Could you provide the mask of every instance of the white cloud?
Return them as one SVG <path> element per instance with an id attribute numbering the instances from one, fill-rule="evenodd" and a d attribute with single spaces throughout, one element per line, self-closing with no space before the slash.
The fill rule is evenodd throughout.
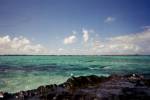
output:
<path id="1" fill-rule="evenodd" d="M 91 37 L 89 40 L 89 31 L 85 30 L 86 29 L 82 30 L 84 43 L 88 44 L 86 46 L 82 45 L 78 47 L 71 48 L 67 48 L 61 49 L 63 48 L 58 49 L 58 54 L 68 54 L 87 55 L 87 54 L 90 55 L 96 54 L 103 55 L 120 55 L 137 54 L 150 54 L 150 28 L 147 27 L 144 31 L 138 33 L 134 33 L 130 34 L 117 36 L 106 38 L 102 38 L 97 35 L 96 35 L 95 39 L 94 37 Z M 72 35 L 64 39 L 64 43 L 67 44 L 69 44 L 74 43 L 77 37 L 74 35 Z M 82 42 L 81 40 L 80 42 Z"/>
<path id="2" fill-rule="evenodd" d="M 84 41 L 85 44 L 79 44 L 78 47 L 68 48 L 61 46 L 63 48 L 59 48 L 58 46 L 58 49 L 54 48 L 49 50 L 42 46 L 43 45 L 33 43 L 33 42 L 28 39 L 24 37 L 15 37 L 13 38 L 7 35 L 7 36 L 0 37 L 0 54 L 54 54 L 58 55 L 60 54 L 62 55 L 67 54 L 71 55 L 75 54 L 82 55 L 86 54 L 90 55 L 90 54 L 109 55 L 118 55 L 137 54 L 150 54 L 150 28 L 146 27 L 143 32 L 139 32 L 139 33 L 125 35 L 112 37 L 108 38 L 102 38 L 97 35 L 95 36 L 97 37 L 90 37 L 89 39 L 89 32 L 92 33 L 84 29 L 82 30 L 83 36 L 83 40 L 80 41 L 80 42 Z M 77 40 L 76 34 L 72 34 L 64 39 L 64 44 L 71 44 L 76 42 Z M 85 45 L 86 43 L 86 47 Z"/>
<path id="3" fill-rule="evenodd" d="M 130 35 L 118 36 L 109 38 L 109 39 L 103 41 L 97 40 L 96 42 L 96 39 L 93 43 L 92 49 L 93 51 L 94 52 L 98 54 L 112 54 L 110 55 L 119 54 L 150 54 L 150 44 L 149 46 L 150 40 L 150 31 L 148 28 L 147 30 L 143 32 Z"/>
<path id="4" fill-rule="evenodd" d="M 65 50 L 63 48 L 59 48 L 58 51 L 59 52 L 61 52 Z"/>
<path id="5" fill-rule="evenodd" d="M 65 43 L 63 44 L 72 44 L 76 42 L 76 36 L 75 35 L 71 35 L 71 36 L 65 38 L 63 42 Z"/>
<path id="6" fill-rule="evenodd" d="M 115 21 L 115 18 L 114 18 L 110 16 L 106 18 L 104 22 L 107 23 L 109 23 Z"/>
<path id="7" fill-rule="evenodd" d="M 11 38 L 11 37 L 7 35 L 7 36 L 0 37 L 0 54 L 43 54 L 48 53 L 48 50 L 46 48 L 39 44 L 35 44 L 31 43 L 32 42 L 28 39 L 24 37 L 17 37 Z"/>
<path id="8" fill-rule="evenodd" d="M 83 39 L 85 43 L 87 42 L 89 38 L 89 34 L 88 30 L 83 29 L 82 31 L 83 35 Z"/>
<path id="9" fill-rule="evenodd" d="M 150 40 L 150 29 L 148 28 L 143 31 L 138 33 L 125 35 L 112 37 L 106 38 L 101 38 L 97 35 L 94 39 L 94 37 L 91 37 L 91 39 L 88 43 L 89 37 L 89 31 L 84 29 L 82 30 L 83 36 L 83 41 L 88 45 L 84 46 L 82 44 L 82 48 L 74 48 L 74 50 L 61 50 L 60 48 L 61 53 L 65 52 L 65 54 L 88 54 L 88 55 L 92 54 L 109 55 L 119 55 L 136 54 L 150 54 L 150 44 L 149 46 Z M 75 42 L 76 36 L 72 35 L 64 39 L 64 43 L 66 44 L 70 44 Z"/>

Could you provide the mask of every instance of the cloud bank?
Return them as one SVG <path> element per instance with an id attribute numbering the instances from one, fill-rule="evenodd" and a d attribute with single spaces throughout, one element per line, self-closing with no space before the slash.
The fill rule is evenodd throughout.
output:
<path id="1" fill-rule="evenodd" d="M 93 42 L 92 49 L 93 53 L 98 54 L 103 54 L 116 55 L 120 55 L 124 54 L 122 55 L 131 54 L 150 54 L 150 44 L 149 46 L 150 40 L 150 30 L 148 29 L 144 31 L 139 33 L 128 35 L 112 37 L 104 40 L 94 40 Z"/>
<path id="2" fill-rule="evenodd" d="M 83 55 L 81 54 L 90 55 L 126 55 L 141 54 L 145 55 L 146 54 L 150 54 L 150 28 L 147 28 L 143 31 L 138 33 L 134 33 L 120 36 L 117 36 L 105 38 L 97 36 L 95 37 L 90 36 L 89 38 L 90 31 L 88 31 L 84 29 L 82 31 L 83 34 L 82 37 L 79 37 L 72 35 L 64 39 L 64 44 L 72 44 L 75 42 L 76 38 L 81 38 L 83 39 L 79 39 L 78 43 L 82 43 L 82 42 L 86 43 L 86 47 L 84 44 L 79 45 L 82 47 L 75 47 L 73 48 L 60 50 L 60 53 L 63 54 L 63 53 L 68 54 L 72 54 Z"/>
<path id="3" fill-rule="evenodd" d="M 35 44 L 31 43 L 32 42 L 28 39 L 24 37 L 20 36 L 21 37 L 17 37 L 11 38 L 11 37 L 7 35 L 7 36 L 0 37 L 0 54 L 44 54 L 48 53 L 48 50 L 46 48 L 39 44 Z"/>
<path id="4" fill-rule="evenodd" d="M 79 32 L 83 34 L 74 34 L 67 37 L 63 39 L 64 46 L 63 44 L 61 47 L 48 49 L 43 46 L 40 44 L 36 44 L 24 37 L 11 37 L 8 35 L 1 37 L 0 38 L 0 54 L 34 54 L 45 54 L 68 55 L 121 55 L 138 54 L 142 54 L 147 55 L 145 54 L 150 54 L 150 28 L 145 28 L 144 31 L 137 33 L 124 35 L 111 37 L 105 38 L 97 36 L 95 37 L 91 34 L 89 38 L 90 31 L 85 30 L 85 29 Z M 69 44 L 71 44 L 71 46 L 66 46 Z M 73 44 L 76 43 L 76 42 L 79 43 L 80 44 Z M 78 38 L 78 42 L 77 42 L 77 38 Z M 86 43 L 86 47 L 85 45 Z"/>

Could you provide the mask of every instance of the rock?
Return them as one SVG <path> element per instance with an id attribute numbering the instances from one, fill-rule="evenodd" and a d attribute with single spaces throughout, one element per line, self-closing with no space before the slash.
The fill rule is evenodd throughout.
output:
<path id="1" fill-rule="evenodd" d="M 17 93 L 12 93 L 14 94 L 0 92 L 0 99 L 5 100 L 150 100 L 150 79 L 145 79 L 143 76 L 135 74 L 131 74 L 131 75 L 120 76 L 116 75 L 112 75 L 108 77 L 101 77 L 93 75 L 89 76 L 85 76 L 73 77 L 70 78 L 65 82 L 63 84 L 57 85 L 56 84 L 52 85 L 41 86 L 36 89 L 25 91 L 21 91 Z"/>
<path id="2" fill-rule="evenodd" d="M 145 85 L 150 87 L 150 79 L 144 79 L 143 81 Z"/>

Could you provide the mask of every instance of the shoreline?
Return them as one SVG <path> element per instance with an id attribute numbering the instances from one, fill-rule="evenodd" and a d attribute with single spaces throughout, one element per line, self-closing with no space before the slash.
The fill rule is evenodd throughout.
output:
<path id="1" fill-rule="evenodd" d="M 131 74 L 131 75 L 120 76 L 116 75 L 112 75 L 108 77 L 92 75 L 88 76 L 71 77 L 65 82 L 59 85 L 54 84 L 52 85 L 41 86 L 36 89 L 24 91 L 22 91 L 15 93 L 0 92 L 0 100 L 29 100 L 55 100 L 134 100 L 150 100 L 150 78 L 144 78 L 144 76 L 142 75 Z"/>

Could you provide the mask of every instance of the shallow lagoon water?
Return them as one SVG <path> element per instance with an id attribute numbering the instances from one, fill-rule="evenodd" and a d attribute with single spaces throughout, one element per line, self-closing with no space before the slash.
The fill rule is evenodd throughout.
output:
<path id="1" fill-rule="evenodd" d="M 0 56 L 0 91 L 13 92 L 21 91 L 22 90 L 27 90 L 36 88 L 41 85 L 54 84 L 58 84 L 62 83 L 67 80 L 67 79 L 73 75 L 75 76 L 92 75 L 104 76 L 108 76 L 111 74 L 117 74 L 121 75 L 128 74 L 136 73 L 139 74 L 143 74 L 149 76 L 150 72 L 150 56 Z"/>

